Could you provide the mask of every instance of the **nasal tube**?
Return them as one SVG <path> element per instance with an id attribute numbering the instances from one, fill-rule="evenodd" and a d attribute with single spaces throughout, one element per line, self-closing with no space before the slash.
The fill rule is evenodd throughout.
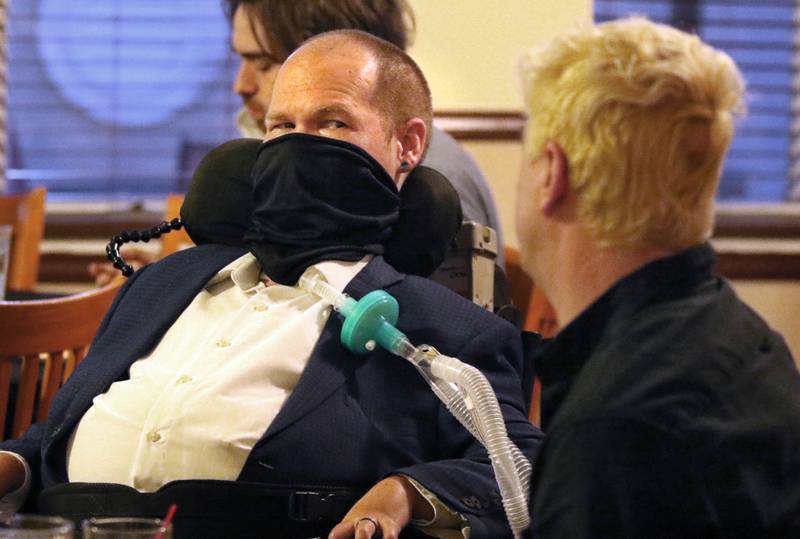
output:
<path id="1" fill-rule="evenodd" d="M 358 301 L 343 294 L 319 278 L 303 276 L 300 281 L 300 287 L 322 298 L 331 304 L 345 319 L 340 337 L 343 345 L 356 354 L 368 353 L 378 345 L 410 361 L 428 382 L 434 392 L 463 426 L 486 447 L 494 470 L 511 530 L 516 538 L 530 525 L 528 499 L 531 464 L 508 437 L 498 401 L 486 377 L 476 368 L 457 359 L 443 355 L 430 345 L 414 346 L 395 325 L 399 314 L 399 306 L 392 296 L 381 290 L 370 292 Z"/>

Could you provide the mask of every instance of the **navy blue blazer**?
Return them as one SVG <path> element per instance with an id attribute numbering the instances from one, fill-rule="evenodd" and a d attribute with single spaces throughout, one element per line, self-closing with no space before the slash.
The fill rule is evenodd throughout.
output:
<path id="1" fill-rule="evenodd" d="M 494 476 L 484 448 L 451 416 L 410 363 L 381 349 L 364 356 L 353 355 L 340 344 L 341 319 L 331 316 L 294 391 L 249 456 L 238 479 L 275 485 L 334 486 L 366 489 L 388 474 L 405 474 L 419 481 L 450 507 L 468 516 L 473 538 L 509 536 Z M 242 248 L 206 245 L 178 252 L 135 273 L 119 293 L 99 329 L 89 353 L 54 399 L 47 422 L 34 425 L 21 439 L 4 442 L 0 448 L 22 454 L 30 463 L 36 490 L 67 481 L 66 446 L 71 432 L 91 405 L 93 397 L 106 391 L 112 383 L 127 377 L 130 365 L 150 351 L 214 273 L 245 252 Z M 532 461 L 543 435 L 527 421 L 521 388 L 522 356 L 519 333 L 513 326 L 430 280 L 400 274 L 377 256 L 350 282 L 345 291 L 356 299 L 375 289 L 386 289 L 400 304 L 399 328 L 416 344 L 430 343 L 443 353 L 475 365 L 487 375 L 499 399 L 510 437 Z"/>

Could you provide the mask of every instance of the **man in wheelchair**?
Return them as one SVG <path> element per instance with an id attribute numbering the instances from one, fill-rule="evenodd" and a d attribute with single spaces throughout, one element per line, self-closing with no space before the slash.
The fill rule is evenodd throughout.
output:
<path id="1" fill-rule="evenodd" d="M 430 534 L 496 538 L 510 535 L 487 453 L 441 404 L 413 366 L 379 349 L 364 357 L 353 356 L 338 340 L 339 323 L 327 302 L 295 285 L 301 276 L 313 274 L 356 299 L 375 289 L 385 289 L 400 302 L 399 326 L 413 342 L 427 343 L 482 370 L 496 392 L 510 438 L 531 461 L 542 436 L 527 420 L 521 387 L 522 353 L 518 331 L 505 321 L 429 280 L 398 272 L 419 264 L 418 256 L 429 256 L 428 273 L 438 265 L 460 221 L 459 212 L 442 215 L 405 208 L 401 190 L 424 155 L 431 127 L 431 96 L 419 67 L 400 49 L 362 32 L 344 31 L 316 36 L 289 58 L 278 74 L 267 118 L 267 141 L 235 141 L 214 151 L 230 166 L 246 171 L 192 187 L 181 214 L 196 246 L 134 272 L 108 312 L 87 357 L 55 398 L 47 423 L 34 425 L 23 437 L 0 445 L 0 490 L 9 504 L 33 503 L 38 492 L 39 510 L 74 515 L 94 513 L 156 514 L 177 499 L 176 532 L 186 536 L 306 537 L 331 532 L 331 537 L 395 537 L 411 526 Z M 422 214 L 417 234 L 444 245 L 414 253 L 416 246 L 392 236 Z"/>

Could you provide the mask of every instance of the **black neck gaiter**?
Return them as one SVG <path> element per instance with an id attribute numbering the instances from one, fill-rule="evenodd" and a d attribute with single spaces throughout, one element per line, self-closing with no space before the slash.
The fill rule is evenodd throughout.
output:
<path id="1" fill-rule="evenodd" d="M 357 261 L 367 254 L 381 254 L 399 215 L 400 197 L 392 179 L 379 163 L 358 146 L 338 140 L 303 134 L 289 134 L 262 144 L 252 172 L 253 188 L 253 210 L 251 223 L 244 237 L 245 244 L 259 261 L 264 272 L 274 281 L 282 284 L 293 285 L 310 265 L 326 260 Z"/>

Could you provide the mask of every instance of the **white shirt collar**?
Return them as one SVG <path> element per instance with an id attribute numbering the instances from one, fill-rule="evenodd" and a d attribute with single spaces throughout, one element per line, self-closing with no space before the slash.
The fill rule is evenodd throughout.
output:
<path id="1" fill-rule="evenodd" d="M 230 263 L 217 272 L 205 285 L 206 289 L 230 278 L 243 292 L 249 290 L 258 284 L 261 280 L 262 273 L 259 263 L 253 254 L 248 252 Z M 325 261 L 312 265 L 305 271 L 304 275 L 314 272 L 322 276 L 324 280 L 341 292 L 349 283 L 372 259 L 372 255 L 367 255 L 360 260 L 355 262 L 337 261 Z"/>
<path id="2" fill-rule="evenodd" d="M 245 137 L 263 139 L 265 135 L 264 131 L 254 119 L 250 115 L 245 107 L 244 107 L 238 111 L 235 117 L 236 124 L 241 134 Z"/>

